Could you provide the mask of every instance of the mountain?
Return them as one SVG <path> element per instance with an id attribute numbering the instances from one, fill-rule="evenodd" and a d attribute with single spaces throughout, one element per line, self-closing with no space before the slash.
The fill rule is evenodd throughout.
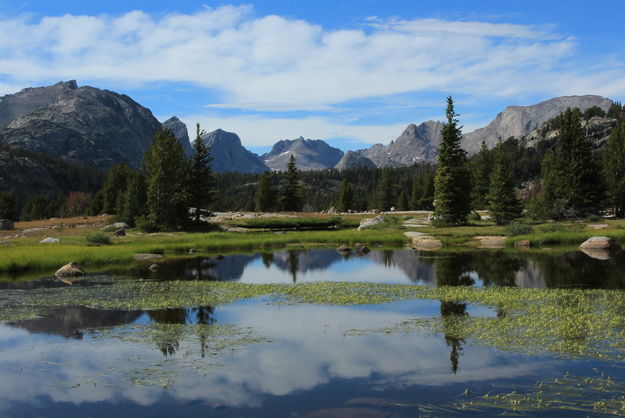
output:
<path id="1" fill-rule="evenodd" d="M 246 173 L 261 173 L 264 171 L 270 171 L 269 167 L 265 165 L 260 157 L 244 148 L 237 134 L 218 129 L 214 131 L 201 136 L 202 140 L 211 148 L 211 154 L 213 158 L 212 165 L 213 171 L 218 172 L 230 172 L 234 171 Z"/>
<path id="2" fill-rule="evenodd" d="M 334 168 L 340 171 L 353 168 L 360 167 L 375 168 L 376 164 L 368 158 L 356 152 L 352 151 L 347 151 L 336 165 Z"/>
<path id="3" fill-rule="evenodd" d="M 87 86 L 79 87 L 75 80 L 44 87 L 28 88 L 17 93 L 0 98 L 0 143 L 70 160 L 104 169 L 121 162 L 125 162 L 134 167 L 139 167 L 155 133 L 162 126 L 150 110 L 140 105 L 128 96 Z M 186 128 L 177 118 L 172 118 L 167 123 L 174 130 L 187 153 L 191 151 Z"/>
<path id="4" fill-rule="evenodd" d="M 553 118 L 568 108 L 579 108 L 582 112 L 593 106 L 598 106 L 606 112 L 612 104 L 612 100 L 596 95 L 587 95 L 583 96 L 566 96 L 558 97 L 529 106 L 510 106 L 496 116 L 496 118 L 485 127 L 464 135 L 462 145 L 469 153 L 477 153 L 483 140 L 489 148 L 494 147 L 499 139 L 504 140 L 512 136 L 519 138 L 527 136 L 545 122 Z"/>
<path id="5" fill-rule="evenodd" d="M 277 142 L 272 148 L 270 152 L 261 156 L 265 164 L 273 170 L 280 171 L 286 170 L 291 154 L 295 156 L 298 169 L 303 170 L 316 170 L 332 168 L 340 161 L 343 156 L 343 151 L 337 148 L 332 147 L 322 140 L 305 139 L 301 137 L 294 140 L 282 140 Z"/>
<path id="6" fill-rule="evenodd" d="M 380 167 L 393 166 L 405 166 L 420 162 L 431 162 L 435 161 L 438 154 L 438 146 L 440 143 L 440 135 L 442 126 L 442 122 L 428 121 L 418 125 L 410 124 L 397 139 L 393 141 L 388 145 L 376 144 L 369 148 L 364 150 L 359 150 L 358 154 L 365 157 L 374 162 L 376 166 Z"/>
<path id="7" fill-rule="evenodd" d="M 193 149 L 190 142 L 187 127 L 180 119 L 174 116 L 162 123 L 162 127 L 165 128 L 170 129 L 177 139 L 181 144 L 187 156 L 193 155 Z"/>

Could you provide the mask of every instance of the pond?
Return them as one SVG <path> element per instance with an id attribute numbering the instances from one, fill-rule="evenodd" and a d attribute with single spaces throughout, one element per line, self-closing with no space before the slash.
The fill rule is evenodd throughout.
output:
<path id="1" fill-rule="evenodd" d="M 161 262 L 158 272 L 150 272 L 148 263 L 91 275 L 71 286 L 54 278 L 0 282 L 0 304 L 0 416 L 38 417 L 107 416 L 231 416 L 376 417 L 469 415 L 488 416 L 511 412 L 532 416 L 580 416 L 625 413 L 625 379 L 623 338 L 625 327 L 625 302 L 622 297 L 625 257 L 619 255 L 602 261 L 581 253 L 471 251 L 455 253 L 424 253 L 406 249 L 390 250 L 375 249 L 366 254 L 341 254 L 332 248 L 218 256 L 202 256 Z"/>

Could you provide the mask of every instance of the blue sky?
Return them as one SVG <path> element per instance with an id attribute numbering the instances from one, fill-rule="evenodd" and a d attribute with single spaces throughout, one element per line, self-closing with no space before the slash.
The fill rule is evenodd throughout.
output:
<path id="1" fill-rule="evenodd" d="M 80 85 L 91 85 L 128 94 L 163 120 L 174 114 L 192 126 L 199 121 L 206 130 L 221 128 L 239 133 L 245 146 L 261 153 L 277 140 L 297 137 L 320 138 L 344 149 L 358 149 L 376 142 L 386 143 L 398 136 L 407 124 L 442 119 L 446 95 L 454 96 L 466 132 L 484 125 L 508 105 L 529 105 L 558 95 L 597 94 L 621 101 L 625 94 L 625 31 L 621 20 L 625 13 L 623 0 L 604 1 L 596 7 L 586 1 L 409 1 L 375 0 L 293 1 L 279 0 L 250 3 L 203 1 L 41 1 L 0 0 L 0 94 L 12 93 L 24 87 L 50 84 L 62 80 L 76 79 Z"/>

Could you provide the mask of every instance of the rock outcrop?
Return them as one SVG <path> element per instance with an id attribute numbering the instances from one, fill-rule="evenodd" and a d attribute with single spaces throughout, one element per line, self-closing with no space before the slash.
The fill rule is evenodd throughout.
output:
<path id="1" fill-rule="evenodd" d="M 73 276 L 80 276 L 85 274 L 85 273 L 76 262 L 73 261 L 58 269 L 55 274 L 58 276 L 62 277 Z"/>
<path id="2" fill-rule="evenodd" d="M 217 130 L 204 134 L 202 138 L 206 145 L 211 146 L 211 153 L 213 160 L 211 164 L 213 171 L 218 172 L 232 172 L 234 171 L 246 173 L 261 173 L 264 171 L 270 171 L 271 169 L 265 165 L 260 157 L 246 149 L 242 146 L 241 141 L 237 134 L 218 129 Z"/>
<path id="3" fill-rule="evenodd" d="M 334 168 L 340 171 L 346 170 L 359 167 L 374 168 L 376 167 L 376 164 L 368 158 L 356 152 L 352 151 L 347 151 L 336 165 Z"/>
<path id="4" fill-rule="evenodd" d="M 285 171 L 291 155 L 295 156 L 297 168 L 301 170 L 320 170 L 334 167 L 339 163 L 342 158 L 344 153 L 340 149 L 332 147 L 322 140 L 305 139 L 301 137 L 294 140 L 284 140 L 278 141 L 269 152 L 261 156 L 265 164 L 275 171 Z"/>
<path id="5" fill-rule="evenodd" d="M 178 117 L 174 116 L 162 123 L 162 127 L 170 130 L 181 144 L 187 156 L 191 156 L 193 153 L 193 149 L 191 145 L 188 132 L 187 127 Z"/>
<path id="6" fill-rule="evenodd" d="M 379 215 L 372 218 L 363 218 L 360 223 L 359 227 L 356 229 L 361 230 L 371 227 L 385 222 L 385 218 L 383 215 Z"/>
<path id="7" fill-rule="evenodd" d="M 584 96 L 566 96 L 558 97 L 529 106 L 510 106 L 496 116 L 496 118 L 485 127 L 463 135 L 462 147 L 470 153 L 477 153 L 483 140 L 489 148 L 494 147 L 499 139 L 504 140 L 512 136 L 518 138 L 526 137 L 545 122 L 553 118 L 568 108 L 579 108 L 582 112 L 591 107 L 598 106 L 606 112 L 612 104 L 612 100 L 599 96 L 588 95 Z"/>
<path id="8" fill-rule="evenodd" d="M 377 144 L 367 149 L 357 151 L 358 154 L 371 160 L 377 167 L 396 166 L 407 166 L 421 162 L 432 162 L 436 160 L 438 153 L 438 146 L 440 146 L 442 122 L 428 121 L 418 125 L 410 124 L 399 137 L 388 145 Z"/>

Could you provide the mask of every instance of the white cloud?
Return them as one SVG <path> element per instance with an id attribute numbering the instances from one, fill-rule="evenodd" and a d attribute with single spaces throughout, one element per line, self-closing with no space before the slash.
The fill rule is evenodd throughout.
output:
<path id="1" fill-rule="evenodd" d="M 172 14 L 157 18 L 141 11 L 135 11 L 119 16 L 74 16 L 46 17 L 38 21 L 21 18 L 0 21 L 0 76 L 18 86 L 34 81 L 76 78 L 80 80 L 100 80 L 137 85 L 154 82 L 183 82 L 221 92 L 219 106 L 263 110 L 324 110 L 346 101 L 430 90 L 440 90 L 466 94 L 505 96 L 531 92 L 567 94 L 581 86 L 599 87 L 602 93 L 614 95 L 625 93 L 625 77 L 622 71 L 579 73 L 568 62 L 575 57 L 576 40 L 555 33 L 552 28 L 509 24 L 421 19 L 411 21 L 370 19 L 357 29 L 329 30 L 306 21 L 273 15 L 257 17 L 249 6 L 224 6 L 217 8 L 205 8 L 193 14 Z M 609 76 L 611 82 L 600 85 Z"/>

